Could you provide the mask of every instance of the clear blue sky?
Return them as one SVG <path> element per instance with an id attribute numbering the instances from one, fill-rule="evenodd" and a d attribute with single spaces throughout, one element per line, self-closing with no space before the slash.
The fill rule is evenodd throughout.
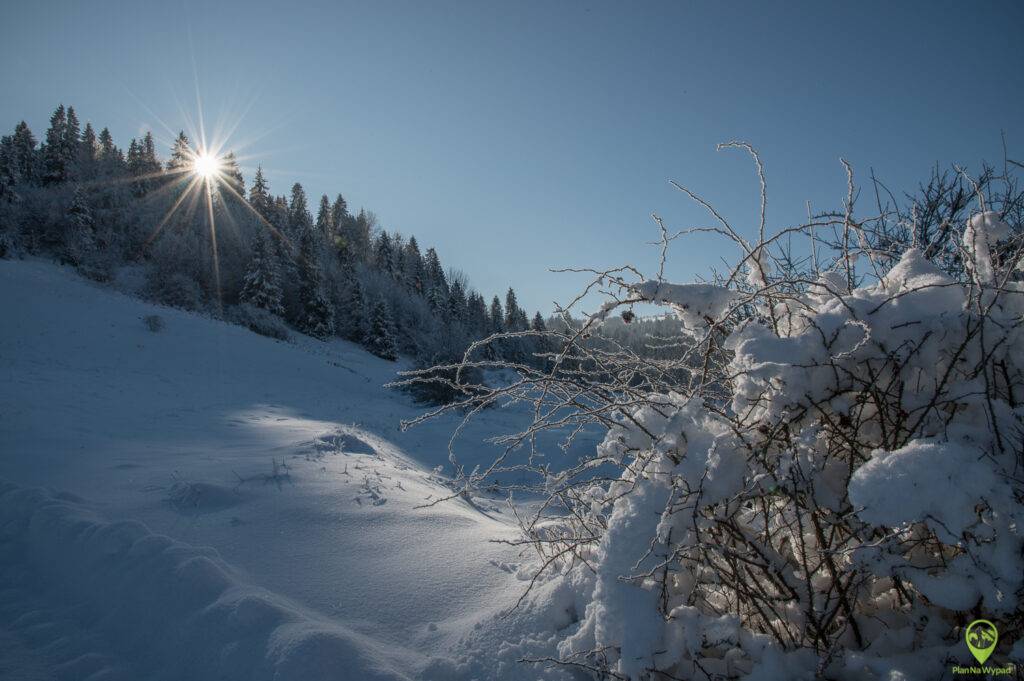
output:
<path id="1" fill-rule="evenodd" d="M 446 264 L 463 269 L 485 295 L 514 285 L 526 307 L 550 310 L 550 301 L 570 298 L 581 279 L 547 272 L 549 267 L 614 265 L 630 262 L 652 272 L 657 265 L 652 210 L 676 227 L 709 222 L 666 182 L 672 177 L 705 195 L 748 232 L 754 229 L 758 188 L 749 160 L 738 152 L 714 152 L 715 143 L 741 137 L 759 147 L 768 170 L 770 220 L 777 224 L 800 219 L 807 199 L 820 208 L 839 204 L 846 190 L 839 156 L 848 158 L 863 179 L 871 168 L 893 188 L 908 188 L 927 175 L 931 163 L 957 161 L 975 169 L 982 159 L 1002 159 L 1000 131 L 1005 131 L 1012 156 L 1024 156 L 1024 2 L 775 2 L 771 3 L 371 2 L 162 2 L 97 0 L 93 2 L 6 2 L 0 32 L 0 125 L 6 132 L 24 117 L 40 138 L 55 103 L 73 104 L 82 119 L 110 128 L 120 146 L 147 128 L 169 139 L 158 118 L 175 131 L 195 112 L 196 74 L 207 123 L 239 124 L 233 139 L 266 168 L 276 194 L 300 180 L 312 196 L 341 191 L 353 206 L 375 210 L 384 225 L 436 246 Z M 674 248 L 670 276 L 690 280 L 727 252 L 705 239 Z"/>

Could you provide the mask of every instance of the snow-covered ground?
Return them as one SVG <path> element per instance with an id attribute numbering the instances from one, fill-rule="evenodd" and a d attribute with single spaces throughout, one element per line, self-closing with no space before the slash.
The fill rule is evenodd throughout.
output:
<path id="1" fill-rule="evenodd" d="M 420 412 L 406 395 L 382 388 L 397 368 L 346 342 L 275 341 L 213 319 L 152 305 L 94 284 L 48 262 L 0 260 L 0 679 L 280 679 L 529 678 L 566 673 L 515 663 L 520 656 L 543 656 L 574 617 L 572 597 L 556 581 L 546 585 L 520 611 L 503 617 L 526 585 L 516 566 L 529 558 L 491 540 L 515 537 L 515 527 L 503 502 L 452 500 L 425 508 L 421 505 L 449 492 L 447 440 L 456 422 L 441 420 L 400 434 L 397 423 Z M 489 462 L 496 450 L 484 438 L 514 430 L 527 415 L 508 409 L 492 410 L 467 431 L 458 452 L 467 465 Z M 165 328 L 153 333 L 142 320 L 153 313 L 162 316 Z M 594 446 L 594 437 L 577 442 L 581 448 Z"/>

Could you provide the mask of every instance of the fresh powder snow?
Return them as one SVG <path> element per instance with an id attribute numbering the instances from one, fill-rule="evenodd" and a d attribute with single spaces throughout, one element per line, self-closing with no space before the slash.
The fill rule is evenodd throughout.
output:
<path id="1" fill-rule="evenodd" d="M 401 434 L 396 424 L 421 412 L 408 395 L 381 387 L 395 376 L 395 366 L 343 340 L 279 342 L 215 319 L 149 304 L 82 279 L 70 269 L 33 259 L 0 262 L 0 305 L 5 323 L 0 331 L 0 576 L 0 677 L 26 679 L 439 679 L 567 677 L 568 672 L 517 663 L 518 658 L 551 656 L 576 604 L 565 584 L 547 584 L 509 615 L 530 577 L 517 550 L 491 540 L 514 538 L 518 530 L 503 500 L 478 498 L 429 503 L 451 494 L 447 445 L 456 421 L 439 420 Z M 498 451 L 483 440 L 515 429 L 530 416 L 514 409 L 494 409 L 470 426 L 457 449 L 464 466 L 489 462 Z M 583 436 L 575 446 L 592 449 L 597 443 Z M 145 320 L 155 314 L 162 320 L 154 332 Z"/>

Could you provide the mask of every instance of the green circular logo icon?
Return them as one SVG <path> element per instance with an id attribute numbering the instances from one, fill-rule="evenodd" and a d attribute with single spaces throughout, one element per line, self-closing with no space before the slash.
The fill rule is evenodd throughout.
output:
<path id="1" fill-rule="evenodd" d="M 992 622 L 982 619 L 978 619 L 969 624 L 965 631 L 965 639 L 968 647 L 979 664 L 984 664 L 994 650 L 998 640 L 998 630 Z"/>

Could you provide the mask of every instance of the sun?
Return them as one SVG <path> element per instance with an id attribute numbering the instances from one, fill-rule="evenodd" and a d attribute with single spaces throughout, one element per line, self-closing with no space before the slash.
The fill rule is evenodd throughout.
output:
<path id="1" fill-rule="evenodd" d="M 221 160 L 215 155 L 205 151 L 197 153 L 193 162 L 193 172 L 198 176 L 207 180 L 213 179 L 219 175 L 221 168 Z"/>

